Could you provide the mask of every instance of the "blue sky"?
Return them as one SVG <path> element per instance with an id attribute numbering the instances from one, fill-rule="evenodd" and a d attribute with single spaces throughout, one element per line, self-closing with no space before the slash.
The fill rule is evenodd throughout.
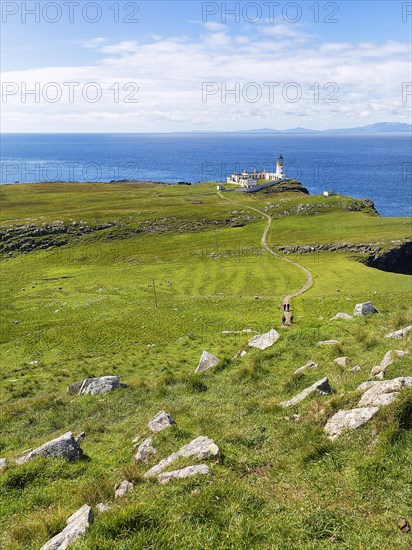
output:
<path id="1" fill-rule="evenodd" d="M 412 3 L 399 1 L 263 2 L 137 1 L 64 2 L 33 1 L 19 2 L 2 0 L 2 93 L 3 131 L 134 132 L 244 129 L 266 127 L 285 129 L 300 126 L 323 129 L 362 125 L 384 120 L 410 122 L 411 99 L 408 82 L 412 82 L 410 49 L 412 18 Z M 71 99 L 67 83 L 75 83 Z M 25 9 L 36 11 L 36 15 L 25 13 Z M 27 94 L 27 90 L 37 89 L 35 94 Z"/>

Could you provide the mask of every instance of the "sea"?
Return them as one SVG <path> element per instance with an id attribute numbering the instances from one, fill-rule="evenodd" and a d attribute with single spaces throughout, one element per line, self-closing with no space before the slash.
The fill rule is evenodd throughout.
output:
<path id="1" fill-rule="evenodd" d="M 331 190 L 343 195 L 372 199 L 381 216 L 412 216 L 412 144 L 410 134 L 341 135 L 251 134 L 86 134 L 1 134 L 1 184 L 70 181 L 104 182 L 130 180 L 174 183 L 185 182 L 194 184 L 206 181 L 225 182 L 227 176 L 234 172 L 260 170 L 274 171 L 277 158 L 281 153 L 284 159 L 284 171 L 288 177 L 299 180 L 312 194 Z"/>

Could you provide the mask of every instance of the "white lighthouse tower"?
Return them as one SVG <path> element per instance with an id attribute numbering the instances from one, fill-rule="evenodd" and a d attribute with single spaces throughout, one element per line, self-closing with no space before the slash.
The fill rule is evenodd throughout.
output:
<path id="1" fill-rule="evenodd" d="M 283 170 L 283 156 L 281 155 L 279 155 L 276 165 L 276 173 L 277 179 L 281 179 L 284 177 Z"/>

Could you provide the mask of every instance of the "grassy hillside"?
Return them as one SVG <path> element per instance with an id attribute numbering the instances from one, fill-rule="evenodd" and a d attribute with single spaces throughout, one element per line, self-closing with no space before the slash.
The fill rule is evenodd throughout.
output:
<path id="1" fill-rule="evenodd" d="M 293 193 L 248 195 L 226 193 L 233 203 L 219 198 L 214 184 L 183 186 L 83 184 L 40 184 L 1 186 L 3 243 L 12 244 L 1 259 L 1 427 L 0 456 L 11 460 L 22 450 L 33 448 L 67 431 L 87 432 L 82 447 L 86 456 L 78 462 L 38 459 L 20 467 L 10 463 L 0 474 L 0 547 L 7 549 L 36 549 L 64 527 L 66 518 L 85 503 L 108 502 L 110 511 L 97 516 L 91 529 L 73 549 L 266 548 L 284 550 L 329 548 L 333 540 L 343 549 L 410 550 L 412 537 L 397 528 L 403 517 L 412 523 L 410 463 L 412 459 L 411 392 L 405 390 L 394 404 L 382 408 L 371 422 L 331 443 L 322 431 L 327 419 L 338 409 L 354 407 L 360 395 L 355 390 L 389 349 L 412 350 L 409 337 L 397 342 L 383 338 L 386 333 L 411 324 L 411 277 L 372 269 L 361 264 L 355 254 L 333 253 L 288 255 L 313 273 L 314 287 L 293 302 L 295 324 L 287 329 L 279 329 L 281 297 L 305 284 L 303 272 L 265 252 L 259 244 L 266 220 L 246 206 L 253 206 L 274 216 L 268 240 L 275 250 L 280 245 L 346 242 L 382 242 L 384 246 L 411 236 L 410 220 L 379 218 L 369 206 L 348 197 L 320 197 Z M 144 436 L 146 423 L 162 409 L 174 416 L 178 425 L 156 436 L 157 461 L 201 434 L 213 438 L 222 451 L 219 459 L 209 464 L 215 475 L 162 485 L 142 478 L 149 466 L 134 464 L 132 440 L 138 433 Z M 67 386 L 83 378 L 117 373 L 128 388 L 97 396 L 67 395 Z M 265 351 L 254 350 L 244 358 L 232 359 L 251 335 L 221 333 L 249 329 L 262 332 L 274 327 L 282 333 L 277 343 Z M 330 396 L 315 396 L 286 411 L 278 404 L 326 375 L 336 393 Z M 352 313 L 355 304 L 371 299 L 382 314 L 348 321 L 328 321 L 338 311 Z M 205 348 L 224 360 L 202 376 L 193 374 L 201 353 Z M 412 375 L 410 356 L 403 356 L 389 367 L 385 378 Z M 137 483 L 134 491 L 120 501 L 113 502 L 114 485 L 125 478 Z M 337 366 L 332 359 L 348 355 L 351 367 L 360 364 L 360 372 Z M 295 376 L 294 371 L 311 359 L 320 367 Z M 341 344 L 329 347 L 316 346 L 319 340 L 337 338 Z M 21 253 L 22 234 L 32 249 Z"/>

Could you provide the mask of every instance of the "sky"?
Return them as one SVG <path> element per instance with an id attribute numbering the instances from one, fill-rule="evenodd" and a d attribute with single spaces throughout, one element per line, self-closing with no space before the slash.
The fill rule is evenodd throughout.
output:
<path id="1" fill-rule="evenodd" d="M 411 33 L 412 25 L 412 1 L 348 0 L 333 2 L 207 1 L 107 0 L 13 1 L 1 0 L 1 92 L 2 132 L 142 132 L 221 131 L 263 128 L 285 129 L 299 127 L 322 129 L 361 126 L 383 121 L 411 123 L 412 87 Z"/>

